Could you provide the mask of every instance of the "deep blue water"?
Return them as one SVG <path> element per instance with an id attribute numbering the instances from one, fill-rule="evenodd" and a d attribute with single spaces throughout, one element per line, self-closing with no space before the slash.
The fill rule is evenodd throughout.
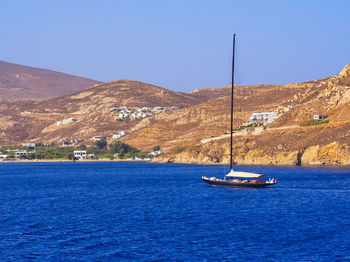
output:
<path id="1" fill-rule="evenodd" d="M 158 261 L 210 261 L 214 260 L 239 261 L 337 261 L 350 260 L 350 168 L 252 167 L 238 166 L 237 170 L 264 172 L 269 177 L 278 177 L 278 183 L 274 188 L 256 189 L 236 189 L 212 187 L 200 181 L 202 175 L 223 177 L 228 167 L 163 164 L 153 164 L 141 162 L 105 162 L 77 163 L 0 163 L 0 260 L 87 261 L 120 261 L 127 260 Z"/>

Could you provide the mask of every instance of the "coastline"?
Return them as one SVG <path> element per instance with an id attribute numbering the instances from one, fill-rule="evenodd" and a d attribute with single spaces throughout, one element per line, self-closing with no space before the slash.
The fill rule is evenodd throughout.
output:
<path id="1" fill-rule="evenodd" d="M 279 164 L 275 164 L 269 163 L 270 164 L 262 163 L 252 163 L 242 162 L 240 163 L 235 163 L 234 166 L 256 166 L 277 167 L 294 167 L 298 168 L 298 167 L 319 168 L 350 168 L 350 165 L 332 163 L 322 164 L 316 163 L 318 164 L 303 164 L 301 163 L 300 165 L 284 163 Z M 225 166 L 225 165 L 229 166 L 229 162 L 221 162 L 217 163 L 213 162 L 189 161 L 167 161 L 170 159 L 164 159 L 160 158 L 162 159 L 156 159 L 148 162 L 153 163 L 163 163 L 174 164 L 195 165 L 212 165 Z"/>
<path id="2" fill-rule="evenodd" d="M 221 166 L 230 165 L 227 163 L 204 163 L 196 162 L 198 163 L 192 162 L 171 162 L 153 160 L 133 159 L 111 159 L 105 158 L 107 159 L 95 159 L 77 160 L 74 162 L 136 162 L 140 161 L 152 163 L 157 164 L 172 164 L 195 165 L 207 165 L 209 166 L 214 165 Z M 234 167 L 245 166 L 254 166 L 277 167 L 294 167 L 299 168 L 297 167 L 316 168 L 350 168 L 350 165 L 330 164 L 326 164 L 322 165 L 318 164 L 311 165 L 309 164 L 300 165 L 276 164 L 246 164 L 240 163 L 242 164 L 235 164 Z M 64 159 L 48 159 L 26 160 L 25 159 L 21 160 L 0 161 L 0 163 L 44 163 L 71 162 L 75 161 Z"/>
<path id="3" fill-rule="evenodd" d="M 36 159 L 32 160 L 22 159 L 18 160 L 0 161 L 0 163 L 48 163 L 53 162 L 51 163 L 64 162 L 136 162 L 140 161 L 158 164 L 162 163 L 165 164 L 173 164 L 196 165 L 213 165 L 224 166 L 230 164 L 225 162 L 217 163 L 208 163 L 197 161 L 199 162 L 179 161 L 169 162 L 162 159 L 157 160 L 157 159 L 150 160 L 140 159 L 112 159 L 106 158 L 104 159 L 94 159 L 76 160 L 76 161 L 65 159 Z M 319 168 L 323 167 L 324 168 L 350 168 L 350 165 L 332 164 L 303 164 L 299 165 L 283 164 L 265 164 L 259 163 L 261 164 L 251 163 L 237 163 L 233 166 L 255 166 L 278 167 L 300 167 Z"/>
<path id="4" fill-rule="evenodd" d="M 112 162 L 120 162 L 139 161 L 143 161 L 148 162 L 151 160 L 137 159 L 111 159 L 105 158 L 107 159 L 94 159 L 76 160 L 76 161 L 65 159 L 40 159 L 28 160 L 26 159 L 16 160 L 0 161 L 0 163 L 36 163 L 55 162 L 107 162 L 105 161 Z"/>

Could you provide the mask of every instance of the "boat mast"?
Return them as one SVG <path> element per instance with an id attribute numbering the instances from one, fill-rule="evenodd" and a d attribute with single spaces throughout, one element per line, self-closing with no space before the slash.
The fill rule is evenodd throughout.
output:
<path id="1" fill-rule="evenodd" d="M 230 170 L 232 170 L 233 162 L 233 124 L 233 103 L 234 85 L 234 68 L 235 50 L 235 42 L 236 34 L 234 34 L 233 37 L 233 48 L 232 67 L 232 73 L 231 92 L 231 120 L 230 145 Z"/>

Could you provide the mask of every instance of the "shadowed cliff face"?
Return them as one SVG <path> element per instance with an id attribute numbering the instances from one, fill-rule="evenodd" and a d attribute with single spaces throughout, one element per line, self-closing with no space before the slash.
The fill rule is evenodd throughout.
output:
<path id="1" fill-rule="evenodd" d="M 12 100 L 38 100 L 62 96 L 76 92 L 93 86 L 100 82 L 93 80 L 53 71 L 49 70 L 14 64 L 0 61 L 0 98 Z"/>

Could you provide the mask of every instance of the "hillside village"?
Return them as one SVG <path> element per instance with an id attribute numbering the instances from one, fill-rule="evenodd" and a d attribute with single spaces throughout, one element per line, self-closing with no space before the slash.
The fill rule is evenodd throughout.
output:
<path id="1" fill-rule="evenodd" d="M 159 113 L 167 111 L 176 110 L 180 108 L 176 107 L 177 106 L 163 107 L 159 106 L 153 107 L 131 108 L 126 107 L 128 106 L 120 106 L 113 110 L 116 112 L 116 119 L 123 121 L 133 120 L 143 118 Z"/>
<path id="2" fill-rule="evenodd" d="M 98 85 L 71 95 L 38 102 L 3 100 L 0 109 L 0 144 L 3 148 L 12 146 L 10 150 L 16 150 L 13 146 L 17 145 L 17 151 L 13 155 L 20 157 L 26 154 L 22 151 L 27 149 L 27 154 L 33 154 L 33 149 L 20 148 L 26 144 L 39 144 L 49 147 L 75 148 L 80 150 L 81 145 L 92 147 L 99 141 L 107 141 L 108 146 L 119 141 L 144 152 L 153 152 L 154 145 L 159 145 L 162 151 L 156 161 L 187 163 L 227 163 L 228 134 L 229 120 L 230 89 L 226 86 L 216 89 L 200 89 L 190 93 L 175 92 L 143 83 L 129 80 L 119 80 Z M 237 86 L 234 104 L 234 145 L 235 159 L 236 163 L 261 164 L 337 164 L 342 165 L 350 162 L 347 158 L 346 148 L 350 146 L 348 130 L 350 126 L 350 65 L 347 65 L 338 75 L 308 82 L 277 85 Z M 335 152 L 327 156 L 330 149 Z M 2 150 L 3 156 L 7 153 Z M 86 157 L 90 154 L 87 150 Z"/>
<path id="3" fill-rule="evenodd" d="M 135 120 L 139 120 L 160 113 L 167 112 L 179 109 L 179 107 L 175 106 L 161 107 L 163 106 L 149 107 L 136 107 L 120 106 L 116 107 L 111 111 L 115 113 L 115 119 L 121 122 L 127 122 Z M 138 130 L 123 130 L 113 134 L 109 137 L 103 134 L 99 135 L 92 136 L 90 140 L 97 141 L 103 139 L 110 140 L 114 140 L 119 139 L 133 132 Z M 80 138 L 73 138 L 75 139 L 67 140 L 61 139 L 56 142 L 56 144 L 64 146 L 76 146 L 86 141 Z M 66 119 L 57 121 L 56 124 L 58 126 L 65 127 L 70 124 L 74 124 L 79 119 L 72 117 Z"/>
<path id="4" fill-rule="evenodd" d="M 289 108 L 282 109 L 280 107 L 278 111 L 266 112 L 256 112 L 251 114 L 249 121 L 245 123 L 240 127 L 234 130 L 234 135 L 239 136 L 253 134 L 259 134 L 280 117 L 284 112 L 288 112 Z M 128 109 L 127 106 L 117 107 L 116 111 L 124 118 L 129 117 L 133 119 L 143 118 L 155 114 L 178 109 L 178 107 L 145 107 L 134 109 Z M 8 161 L 9 158 L 14 159 L 27 159 L 29 155 L 36 153 L 35 148 L 42 145 L 40 144 L 29 142 L 23 144 L 23 146 L 19 148 L 9 148 L 4 152 L 0 152 L 0 161 Z M 131 132 L 124 130 L 112 135 L 111 139 L 101 135 L 97 135 L 92 137 L 90 142 L 96 143 L 98 141 L 117 141 L 121 138 L 131 133 Z M 80 150 L 71 150 L 73 155 L 73 159 L 78 160 L 95 159 L 96 155 L 93 153 L 88 154 L 87 150 Z M 85 141 L 82 139 L 75 139 L 70 141 L 59 140 L 57 144 L 66 147 L 79 148 Z M 165 152 L 158 147 L 141 159 L 144 159 L 150 160 L 155 158 L 164 154 Z M 56 125 L 58 126 L 76 122 L 77 120 L 73 118 L 69 118 L 61 121 L 57 121 Z M 201 143 L 207 143 L 214 140 L 226 138 L 229 134 L 219 136 L 201 140 Z M 324 121 L 328 116 L 320 115 L 314 115 L 312 121 Z M 46 147 L 55 146 L 55 143 L 45 145 Z M 118 158 L 118 154 L 113 154 L 113 158 Z M 132 159 L 140 159 L 142 158 L 134 157 Z M 256 132 L 256 128 L 260 129 Z"/>
<path id="5" fill-rule="evenodd" d="M 170 107 L 147 107 L 128 109 L 127 105 L 121 107 L 117 107 L 116 111 L 120 119 L 128 118 L 133 119 L 143 118 L 159 113 L 178 109 L 179 108 L 174 106 Z M 36 153 L 35 147 L 42 145 L 31 142 L 27 142 L 18 148 L 7 148 L 5 152 L 0 152 L 0 161 L 8 161 L 9 159 L 27 159 L 32 154 Z M 85 141 L 82 139 L 73 139 L 69 141 L 61 139 L 56 144 L 65 147 L 70 147 L 77 148 L 85 142 L 91 143 L 92 140 L 94 144 L 98 141 L 116 141 L 132 132 L 124 130 L 112 135 L 111 139 L 101 135 L 92 136 L 91 141 Z M 263 112 L 259 113 L 253 113 L 249 119 L 250 121 L 247 125 L 251 127 L 265 125 L 272 123 L 278 117 L 276 112 Z M 73 158 L 77 160 L 93 159 L 97 156 L 93 153 L 88 154 L 87 150 L 73 150 Z M 165 153 L 164 151 L 159 148 L 149 153 L 146 159 L 150 160 Z M 76 122 L 78 120 L 72 117 L 55 123 L 57 126 L 64 125 Z M 43 145 L 47 147 L 55 146 L 55 143 Z M 114 153 L 113 158 L 117 158 L 119 156 Z"/>

